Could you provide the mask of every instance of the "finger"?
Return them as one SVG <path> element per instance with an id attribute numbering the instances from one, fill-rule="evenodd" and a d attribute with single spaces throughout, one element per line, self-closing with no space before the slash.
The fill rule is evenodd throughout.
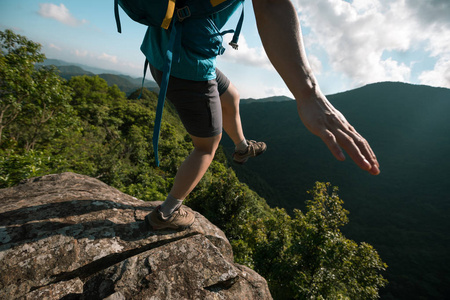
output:
<path id="1" fill-rule="evenodd" d="M 335 134 L 336 135 L 336 139 L 338 143 L 347 153 L 354 162 L 362 169 L 366 171 L 370 171 L 372 167 L 371 163 L 370 163 L 362 153 L 355 140 L 352 136 L 346 133 L 341 130 L 337 130 Z M 363 143 L 362 141 L 358 141 L 358 143 Z"/>
<path id="2" fill-rule="evenodd" d="M 365 139 L 362 138 L 358 140 L 357 139 L 356 144 L 359 148 L 362 154 L 370 164 L 372 168 L 368 171 L 373 175 L 378 175 L 380 172 L 378 160 L 370 147 L 368 143 Z"/>
<path id="3" fill-rule="evenodd" d="M 377 175 L 380 173 L 378 160 L 377 159 L 374 153 L 366 139 L 364 139 L 351 125 L 347 133 L 353 140 L 356 146 L 357 146 L 361 153 L 370 164 L 372 168 L 368 171 L 373 175 Z"/>
<path id="4" fill-rule="evenodd" d="M 345 160 L 345 156 L 335 137 L 332 133 L 332 132 L 328 130 L 325 130 L 318 135 L 327 146 L 336 159 L 340 161 L 344 161 Z"/>

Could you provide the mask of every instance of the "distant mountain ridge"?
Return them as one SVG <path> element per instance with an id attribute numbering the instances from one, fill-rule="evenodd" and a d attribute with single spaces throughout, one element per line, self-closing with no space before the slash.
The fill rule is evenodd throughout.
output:
<path id="1" fill-rule="evenodd" d="M 70 79 L 70 77 L 74 76 L 78 76 L 87 75 L 91 76 L 95 75 L 94 73 L 87 71 L 82 68 L 78 66 L 70 65 L 66 65 L 68 66 L 55 66 L 60 72 L 60 76 L 66 79 Z"/>
<path id="2" fill-rule="evenodd" d="M 295 100 L 291 98 L 286 96 L 271 96 L 273 97 L 269 97 L 257 99 L 253 98 L 241 99 L 241 104 L 248 104 L 256 102 L 260 103 L 265 102 L 277 102 L 290 101 Z"/>
<path id="3" fill-rule="evenodd" d="M 59 67 L 64 66 L 75 66 L 94 74 L 98 74 L 105 73 L 119 75 L 122 73 L 116 71 L 99 68 L 77 63 L 64 61 L 63 60 L 47 58 L 42 64 L 43 65 L 53 65 L 59 68 Z"/>
<path id="4" fill-rule="evenodd" d="M 90 67 L 85 65 L 74 63 L 66 62 L 61 60 L 53 59 L 46 59 L 41 65 L 52 65 L 56 67 L 60 72 L 60 76 L 68 80 L 74 76 L 83 76 L 81 75 L 93 76 L 97 75 L 107 81 L 109 86 L 115 84 L 124 92 L 128 95 L 135 91 L 137 89 L 141 88 L 142 84 L 142 78 L 135 78 L 127 75 L 123 75 L 117 72 L 98 68 Z M 146 79 L 144 86 L 150 90 L 155 91 L 159 91 L 158 85 L 154 81 Z"/>
<path id="5" fill-rule="evenodd" d="M 372 176 L 357 168 L 349 158 L 344 162 L 336 161 L 321 140 L 308 132 L 299 119 L 295 101 L 269 102 L 254 101 L 240 106 L 241 117 L 246 138 L 265 141 L 269 147 L 265 154 L 248 162 L 244 166 L 232 165 L 239 178 L 264 197 L 270 205 L 284 207 L 289 210 L 296 208 L 303 209 L 303 199 L 309 199 L 307 192 L 316 181 L 326 181 L 339 187 L 339 195 L 344 201 L 344 207 L 350 211 L 350 222 L 344 229 L 346 235 L 357 241 L 366 241 L 376 248 L 389 267 L 386 276 L 391 283 L 381 293 L 381 299 L 446 299 L 450 293 L 450 240 L 447 235 L 450 230 L 450 197 L 448 191 L 450 184 L 450 160 L 446 159 L 450 150 L 450 122 L 448 116 L 450 109 L 450 89 L 408 84 L 397 82 L 384 82 L 369 85 L 349 91 L 328 96 L 330 101 L 370 143 L 381 164 L 381 175 Z M 230 158 L 234 146 L 228 137 L 224 137 L 222 144 Z"/>

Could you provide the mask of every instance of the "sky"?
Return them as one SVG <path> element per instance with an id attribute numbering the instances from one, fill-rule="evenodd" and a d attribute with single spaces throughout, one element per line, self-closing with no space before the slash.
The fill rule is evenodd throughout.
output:
<path id="1" fill-rule="evenodd" d="M 322 91 L 326 94 L 332 94 L 356 88 L 371 83 L 383 81 L 396 81 L 450 88 L 450 0 L 445 0 L 292 0 L 299 17 L 308 58 Z M 115 71 L 136 77 L 142 77 L 144 57 L 139 49 L 146 27 L 131 20 L 121 10 L 122 34 L 117 33 L 112 0 L 58 0 L 0 0 L 0 30 L 11 29 L 16 33 L 42 44 L 42 51 L 47 57 Z M 232 35 L 225 35 L 226 52 L 218 60 L 218 66 L 239 90 L 242 98 L 260 98 L 283 95 L 293 97 L 268 60 L 258 36 L 251 0 L 245 2 L 245 19 L 237 52 L 227 45 Z M 234 29 L 240 14 L 239 10 L 223 29 Z"/>

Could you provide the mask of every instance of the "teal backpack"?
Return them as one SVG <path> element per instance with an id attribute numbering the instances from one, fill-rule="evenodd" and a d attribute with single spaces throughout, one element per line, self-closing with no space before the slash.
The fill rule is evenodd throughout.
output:
<path id="1" fill-rule="evenodd" d="M 177 0 L 133 0 L 115 0 L 114 7 L 117 29 L 121 34 L 121 25 L 119 15 L 119 5 L 131 19 L 146 26 L 154 26 L 163 28 L 171 31 L 163 70 L 163 74 L 158 99 L 153 136 L 153 143 L 156 165 L 159 166 L 158 149 L 158 145 L 163 109 L 169 80 L 172 61 L 178 61 L 180 48 L 185 47 L 194 52 L 198 53 L 204 57 L 211 58 L 222 54 L 225 50 L 222 44 L 222 36 L 227 33 L 234 32 L 233 38 L 230 44 L 234 49 L 239 49 L 237 44 L 243 21 L 244 13 L 243 9 L 235 30 L 230 30 L 221 32 L 208 17 L 214 14 L 224 14 L 228 15 L 233 12 L 237 4 L 243 4 L 244 0 Z M 142 82 L 143 87 L 148 65 L 148 61 L 146 58 L 144 66 L 144 76 Z M 188 18 L 195 22 L 182 22 Z"/>

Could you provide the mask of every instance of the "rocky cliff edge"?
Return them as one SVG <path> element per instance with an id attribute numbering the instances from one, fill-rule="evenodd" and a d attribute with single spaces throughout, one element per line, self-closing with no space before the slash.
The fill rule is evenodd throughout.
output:
<path id="1" fill-rule="evenodd" d="M 144 221 L 144 217 L 161 202 L 145 202 L 125 194 L 93 178 L 72 173 L 63 173 L 29 179 L 18 186 L 0 190 L 0 299 L 154 299 L 272 299 L 265 279 L 249 268 L 234 263 L 232 249 L 223 232 L 197 212 L 195 224 L 187 231 L 150 231 Z"/>

